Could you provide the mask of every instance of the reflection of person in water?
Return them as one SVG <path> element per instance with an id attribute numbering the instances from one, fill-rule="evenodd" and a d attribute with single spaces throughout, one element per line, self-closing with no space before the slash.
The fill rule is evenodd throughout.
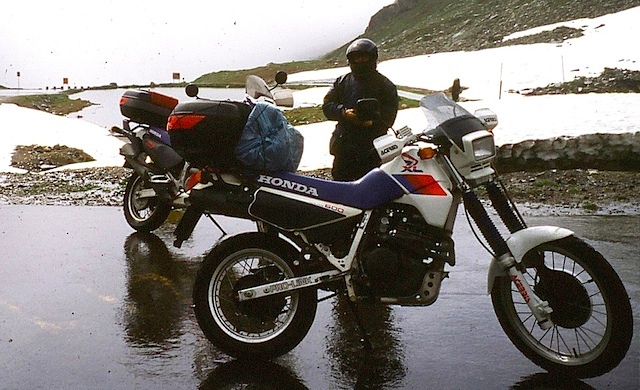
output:
<path id="1" fill-rule="evenodd" d="M 333 307 L 333 315 L 335 321 L 330 332 L 332 336 L 328 341 L 328 351 L 339 364 L 332 367 L 334 377 L 339 378 L 350 388 L 388 388 L 400 382 L 405 377 L 404 357 L 399 339 L 398 331 L 393 324 L 393 313 L 390 307 L 374 302 L 359 302 L 356 309 L 360 318 L 365 319 L 363 326 L 372 345 L 372 350 L 365 350 L 362 343 L 360 331 L 345 295 L 339 294 L 335 300 Z"/>
<path id="2" fill-rule="evenodd" d="M 127 295 L 123 303 L 122 311 L 125 329 L 128 336 L 128 341 L 143 345 L 163 343 L 179 334 L 179 324 L 184 313 L 184 307 L 189 307 L 182 302 L 190 293 L 184 294 L 183 290 L 188 290 L 190 286 L 180 286 L 179 283 L 185 272 L 173 259 L 164 242 L 158 237 L 151 233 L 133 233 L 125 241 L 124 248 L 127 264 Z"/>

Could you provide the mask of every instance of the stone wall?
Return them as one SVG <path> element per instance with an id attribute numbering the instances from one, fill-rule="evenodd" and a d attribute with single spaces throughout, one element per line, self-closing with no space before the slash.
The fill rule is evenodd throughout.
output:
<path id="1" fill-rule="evenodd" d="M 529 140 L 514 144 L 503 145 L 498 148 L 496 162 L 497 167 L 500 172 L 531 171 L 540 171 L 552 169 L 592 169 L 618 171 L 633 171 L 640 172 L 640 132 L 633 133 L 611 134 L 592 134 L 575 137 L 569 137 L 565 136 L 541 140 Z"/>

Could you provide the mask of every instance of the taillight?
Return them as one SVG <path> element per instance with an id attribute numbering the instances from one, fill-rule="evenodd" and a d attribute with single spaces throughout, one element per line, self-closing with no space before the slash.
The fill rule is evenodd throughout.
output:
<path id="1" fill-rule="evenodd" d="M 173 109 L 178 103 L 178 99 L 165 95 L 151 91 L 149 93 L 150 100 L 152 104 L 161 106 L 167 108 Z"/>
<path id="2" fill-rule="evenodd" d="M 175 129 L 190 129 L 195 126 L 206 117 L 204 115 L 188 114 L 181 114 L 179 115 L 170 115 L 168 121 L 167 126 L 167 130 L 171 131 Z"/>

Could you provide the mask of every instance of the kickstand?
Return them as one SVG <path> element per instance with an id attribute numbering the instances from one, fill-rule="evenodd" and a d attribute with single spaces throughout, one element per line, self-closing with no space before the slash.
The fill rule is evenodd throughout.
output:
<path id="1" fill-rule="evenodd" d="M 362 338 L 362 341 L 366 350 L 371 350 L 372 346 L 358 312 L 356 303 L 352 301 L 349 297 L 346 297 L 346 300 L 355 320 Z"/>

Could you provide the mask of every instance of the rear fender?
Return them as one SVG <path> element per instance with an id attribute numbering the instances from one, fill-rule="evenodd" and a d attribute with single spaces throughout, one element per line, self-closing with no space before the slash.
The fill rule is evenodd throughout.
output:
<path id="1" fill-rule="evenodd" d="M 147 173 L 151 170 L 146 165 L 139 162 L 135 157 L 127 155 L 125 155 L 125 167 L 133 169 L 140 177 L 147 177 Z M 125 146 L 129 145 L 128 143 L 127 145 L 123 145 Z"/>
<path id="2" fill-rule="evenodd" d="M 575 233 L 567 229 L 553 226 L 537 226 L 523 229 L 514 233 L 506 239 L 506 243 L 513 257 L 517 263 L 521 263 L 526 253 L 537 246 L 545 243 L 555 241 L 572 235 Z M 488 293 L 490 294 L 496 277 L 501 276 L 507 276 L 508 274 L 495 256 L 491 261 L 488 273 Z"/>
<path id="3" fill-rule="evenodd" d="M 126 158 L 131 158 L 133 159 L 137 157 L 140 152 L 141 148 L 137 148 L 131 143 L 127 143 L 123 145 L 122 145 L 119 153 Z"/>

